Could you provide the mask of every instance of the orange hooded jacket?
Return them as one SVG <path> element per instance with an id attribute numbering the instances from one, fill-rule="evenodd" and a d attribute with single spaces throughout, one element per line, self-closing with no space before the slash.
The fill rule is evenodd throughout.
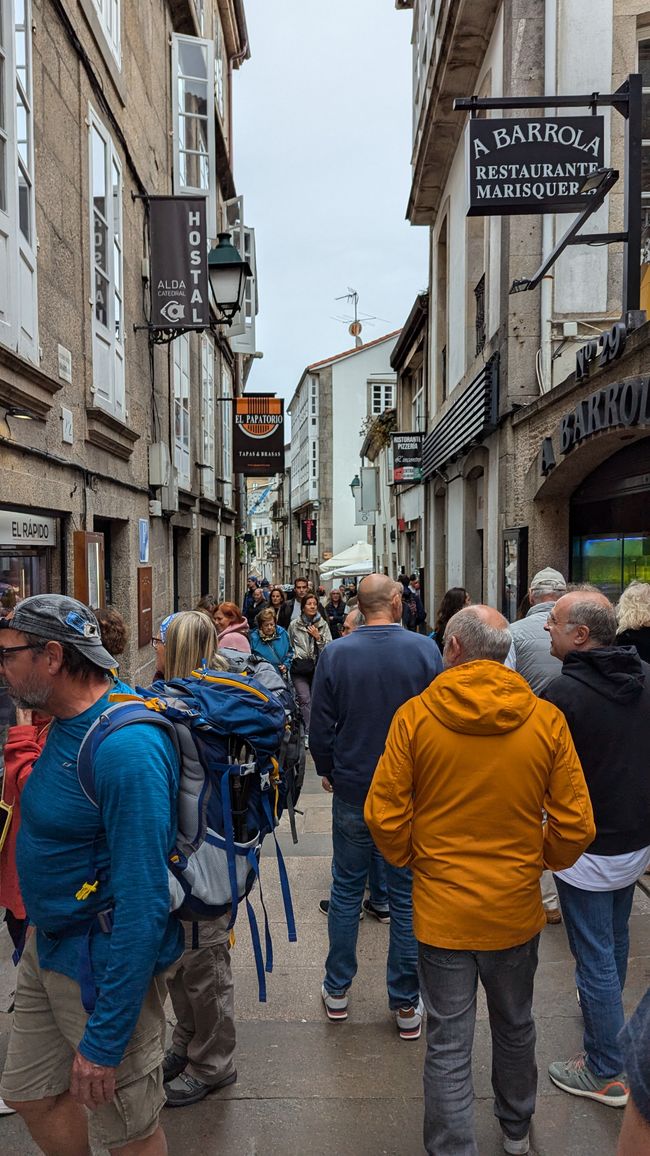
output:
<path id="1" fill-rule="evenodd" d="M 393 864 L 413 870 L 413 920 L 416 939 L 432 946 L 461 950 L 502 950 L 528 941 L 546 925 L 539 884 L 542 867 L 558 870 L 571 866 L 596 836 L 592 810 L 582 769 L 563 713 L 535 696 L 521 676 L 496 662 L 480 659 L 445 670 L 421 695 L 411 699 L 396 713 L 366 801 L 365 818 L 379 851 Z M 542 825 L 542 809 L 548 813 L 548 824 Z"/>

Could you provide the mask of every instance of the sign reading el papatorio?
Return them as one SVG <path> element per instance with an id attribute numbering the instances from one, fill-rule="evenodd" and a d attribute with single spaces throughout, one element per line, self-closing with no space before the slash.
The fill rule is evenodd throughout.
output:
<path id="1" fill-rule="evenodd" d="M 235 473 L 240 472 L 248 476 L 271 476 L 284 470 L 283 399 L 262 395 L 247 395 L 235 399 L 233 419 L 233 468 Z"/>
<path id="2" fill-rule="evenodd" d="M 497 215 L 575 211 L 585 207 L 589 194 L 579 192 L 586 179 L 604 165 L 604 118 L 600 116 L 545 118 L 470 119 L 467 136 L 469 195 L 469 215 Z"/>

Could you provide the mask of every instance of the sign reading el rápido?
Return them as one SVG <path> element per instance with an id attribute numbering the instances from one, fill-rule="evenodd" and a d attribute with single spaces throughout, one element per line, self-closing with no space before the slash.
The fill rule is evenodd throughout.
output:
<path id="1" fill-rule="evenodd" d="M 284 432 L 283 399 L 264 395 L 252 395 L 234 399 L 233 442 L 234 471 L 250 476 L 269 476 L 284 471 Z"/>
<path id="2" fill-rule="evenodd" d="M 587 178 L 604 165 L 604 118 L 600 116 L 577 116 L 579 117 L 537 118 L 514 117 L 505 119 L 470 119 L 466 138 L 468 155 L 469 205 L 468 215 L 498 215 L 553 212 L 571 212 L 584 207 L 590 194 L 579 192 Z"/>

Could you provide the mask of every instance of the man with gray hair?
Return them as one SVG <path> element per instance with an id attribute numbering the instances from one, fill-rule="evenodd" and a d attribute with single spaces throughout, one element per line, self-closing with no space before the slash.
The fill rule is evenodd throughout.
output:
<path id="1" fill-rule="evenodd" d="M 584 1021 L 584 1050 L 571 1060 L 553 1062 L 549 1068 L 550 1077 L 561 1090 L 615 1107 L 625 1106 L 630 1088 L 618 1036 L 624 1024 L 622 994 L 625 982 L 629 944 L 628 926 L 636 881 L 650 863 L 650 777 L 648 773 L 648 751 L 650 747 L 650 667 L 640 659 L 634 647 L 616 646 L 617 623 L 614 608 L 602 593 L 590 588 L 574 590 L 558 600 L 545 623 L 551 642 L 551 653 L 563 662 L 561 675 L 547 686 L 542 696 L 564 711 L 585 775 L 596 822 L 596 838 L 574 865 L 555 875 L 570 947 L 576 962 L 576 979 Z"/>
<path id="2" fill-rule="evenodd" d="M 492 1032 L 494 1111 L 502 1127 L 504 1151 L 511 1154 L 528 1153 L 530 1121 L 535 1108 L 537 1077 L 532 999 L 539 935 L 545 920 L 538 883 L 542 865 L 557 870 L 571 865 L 593 838 L 594 828 L 587 786 L 562 712 L 536 697 L 521 676 L 503 665 L 512 641 L 506 620 L 497 611 L 481 605 L 464 608 L 449 620 L 444 635 L 444 672 L 423 693 L 409 701 L 396 713 L 366 801 L 365 818 L 378 848 L 392 865 L 411 868 L 413 875 L 413 927 L 418 942 L 420 985 L 427 1013 L 427 1051 L 424 1076 L 424 1143 L 429 1156 L 447 1153 L 479 1154 L 474 1131 L 471 1060 L 479 976 L 486 992 Z M 542 828 L 541 809 L 548 813 L 548 823 Z"/>

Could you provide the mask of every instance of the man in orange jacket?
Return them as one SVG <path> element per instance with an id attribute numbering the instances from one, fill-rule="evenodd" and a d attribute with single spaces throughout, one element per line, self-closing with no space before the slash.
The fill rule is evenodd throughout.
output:
<path id="1" fill-rule="evenodd" d="M 594 837 L 595 827 L 585 779 L 563 714 L 535 696 L 521 675 L 502 666 L 512 642 L 505 618 L 486 606 L 471 606 L 456 613 L 445 627 L 443 673 L 420 695 L 407 702 L 395 716 L 366 801 L 365 819 L 379 851 L 395 866 L 410 867 L 413 873 L 413 926 L 418 943 L 420 983 L 427 1014 L 427 1051 L 424 1076 L 424 1142 L 428 1156 L 479 1154 L 474 1133 L 471 1064 L 478 977 L 485 987 L 492 1031 L 494 1110 L 503 1131 L 504 1151 L 514 1155 L 529 1152 L 529 1129 L 536 1098 L 535 1030 L 532 1003 L 539 934 L 546 921 L 538 885 L 543 867 L 556 871 L 572 865 Z M 542 810 L 549 821 L 542 827 Z"/>

